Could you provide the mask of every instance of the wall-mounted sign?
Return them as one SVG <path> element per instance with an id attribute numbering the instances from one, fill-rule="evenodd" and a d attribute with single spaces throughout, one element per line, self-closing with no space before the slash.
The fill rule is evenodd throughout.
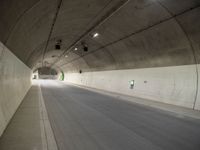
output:
<path id="1" fill-rule="evenodd" d="M 130 80 L 132 81 L 129 81 L 130 87 L 130 89 L 133 89 L 134 87 L 134 80 Z"/>

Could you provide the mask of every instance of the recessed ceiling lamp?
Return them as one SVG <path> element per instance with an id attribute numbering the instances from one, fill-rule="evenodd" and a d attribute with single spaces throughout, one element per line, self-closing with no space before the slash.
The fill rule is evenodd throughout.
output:
<path id="1" fill-rule="evenodd" d="M 99 32 L 98 34 L 97 32 L 92 35 L 93 38 L 97 38 L 99 36 Z"/>
<path id="2" fill-rule="evenodd" d="M 78 49 L 79 48 L 75 47 L 74 50 L 77 51 Z"/>

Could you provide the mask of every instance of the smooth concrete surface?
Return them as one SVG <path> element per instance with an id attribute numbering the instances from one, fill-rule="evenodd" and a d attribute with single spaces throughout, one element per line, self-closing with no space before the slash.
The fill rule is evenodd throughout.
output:
<path id="1" fill-rule="evenodd" d="M 49 122 L 48 117 L 39 85 L 39 83 L 34 81 L 32 86 L 25 97 L 22 103 L 13 117 L 10 122 L 4 133 L 0 139 L 0 150 L 57 150 L 57 147 L 51 126 Z"/>
<path id="2" fill-rule="evenodd" d="M 59 150 L 136 150 L 200 150 L 200 145 L 199 141 L 200 137 L 200 120 L 188 117 L 180 118 L 166 111 L 162 111 L 151 107 L 143 106 L 116 98 L 89 91 L 81 88 L 54 81 L 47 80 L 41 82 L 42 92 L 49 117 L 56 139 Z"/>
<path id="3" fill-rule="evenodd" d="M 155 68 L 132 69 L 128 70 L 119 70 L 105 71 L 93 72 L 73 73 L 65 73 L 65 81 L 85 86 L 109 91 L 126 95 L 139 97 L 156 101 L 185 107 L 193 109 L 194 105 L 198 104 L 200 101 L 199 96 L 196 100 L 197 84 L 198 79 L 195 65 L 186 65 L 184 66 L 161 67 Z M 132 90 L 130 87 L 130 80 L 134 80 L 134 86 Z M 195 107 L 195 109 L 199 109 L 199 107 Z"/>
<path id="4" fill-rule="evenodd" d="M 3 132 L 13 115 L 16 111 L 17 109 L 31 85 L 31 69 L 29 68 L 22 62 L 7 48 L 0 42 L 0 137 Z"/>

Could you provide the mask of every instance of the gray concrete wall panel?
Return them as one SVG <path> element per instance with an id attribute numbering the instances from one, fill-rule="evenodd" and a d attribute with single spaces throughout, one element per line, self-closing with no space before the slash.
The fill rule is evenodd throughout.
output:
<path id="1" fill-rule="evenodd" d="M 1 43 L 0 46 L 0 52 L 4 53 L 1 55 L 0 60 L 0 135 L 1 135 L 12 117 L 23 99 L 26 93 L 29 89 L 31 85 L 31 69 L 29 68 L 22 62 L 12 53 Z"/>

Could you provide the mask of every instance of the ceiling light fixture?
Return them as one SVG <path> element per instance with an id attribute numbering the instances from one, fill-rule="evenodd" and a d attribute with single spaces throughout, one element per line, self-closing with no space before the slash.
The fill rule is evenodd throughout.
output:
<path id="1" fill-rule="evenodd" d="M 92 37 L 95 38 L 99 36 L 99 32 L 98 34 L 97 32 L 93 34 Z"/>
<path id="2" fill-rule="evenodd" d="M 74 50 L 77 51 L 78 49 L 79 48 L 75 47 Z"/>

